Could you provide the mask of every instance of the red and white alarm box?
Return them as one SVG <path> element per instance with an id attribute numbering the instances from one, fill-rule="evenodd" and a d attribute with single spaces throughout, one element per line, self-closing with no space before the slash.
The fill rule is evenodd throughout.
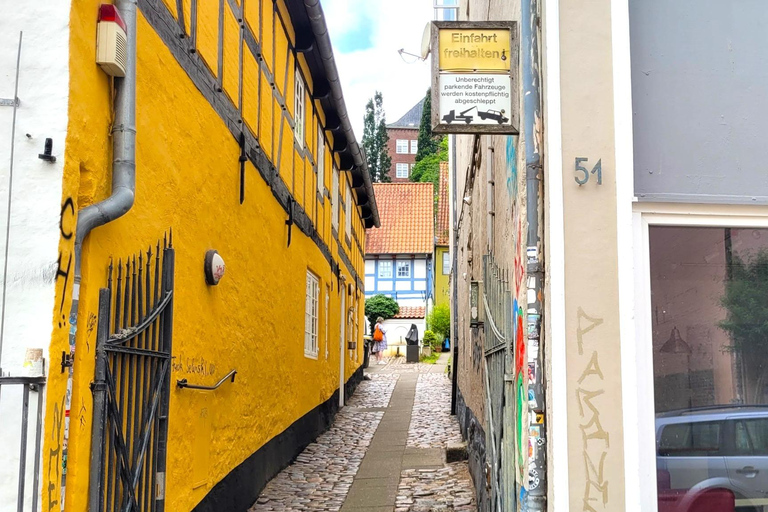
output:
<path id="1" fill-rule="evenodd" d="M 115 6 L 110 4 L 101 4 L 99 11 L 97 30 L 97 64 L 109 75 L 117 77 L 125 77 L 127 63 L 127 33 L 126 25 Z"/>

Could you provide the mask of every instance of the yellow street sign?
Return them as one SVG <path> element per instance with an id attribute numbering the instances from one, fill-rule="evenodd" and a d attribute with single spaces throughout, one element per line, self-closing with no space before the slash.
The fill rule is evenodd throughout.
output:
<path id="1" fill-rule="evenodd" d="M 495 72 L 509 72 L 512 63 L 510 47 L 510 29 L 493 29 L 439 28 L 438 48 L 439 52 L 439 71 L 472 71 Z"/>

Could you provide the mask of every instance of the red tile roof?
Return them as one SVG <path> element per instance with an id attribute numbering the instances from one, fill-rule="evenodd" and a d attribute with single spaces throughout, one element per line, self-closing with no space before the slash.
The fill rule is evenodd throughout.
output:
<path id="1" fill-rule="evenodd" d="M 398 314 L 392 318 L 399 319 L 417 319 L 425 317 L 425 307 L 421 306 L 401 306 Z"/>
<path id="2" fill-rule="evenodd" d="M 439 189 L 437 203 L 436 224 L 435 229 L 436 245 L 443 246 L 449 245 L 449 203 L 450 205 L 448 182 L 448 162 L 440 162 L 440 169 Z"/>
<path id="3" fill-rule="evenodd" d="M 381 221 L 381 227 L 366 229 L 366 254 L 432 254 L 434 241 L 434 196 L 432 183 L 378 183 L 373 185 Z"/>

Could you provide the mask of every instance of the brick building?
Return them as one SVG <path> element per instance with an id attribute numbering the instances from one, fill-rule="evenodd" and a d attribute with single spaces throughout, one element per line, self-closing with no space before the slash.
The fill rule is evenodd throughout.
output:
<path id="1" fill-rule="evenodd" d="M 418 132 L 422 114 L 424 99 L 422 99 L 403 116 L 394 123 L 387 125 L 387 131 L 389 138 L 387 145 L 387 150 L 392 163 L 389 173 L 392 182 L 407 182 L 414 164 L 417 151 Z"/>

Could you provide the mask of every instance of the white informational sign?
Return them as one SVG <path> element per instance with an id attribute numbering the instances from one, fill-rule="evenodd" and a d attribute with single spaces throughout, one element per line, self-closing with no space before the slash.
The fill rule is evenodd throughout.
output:
<path id="1" fill-rule="evenodd" d="M 507 126 L 511 125 L 512 90 L 510 74 L 441 73 L 439 77 L 439 109 L 440 123 L 450 125 L 456 124 L 471 125 L 498 125 Z"/>

